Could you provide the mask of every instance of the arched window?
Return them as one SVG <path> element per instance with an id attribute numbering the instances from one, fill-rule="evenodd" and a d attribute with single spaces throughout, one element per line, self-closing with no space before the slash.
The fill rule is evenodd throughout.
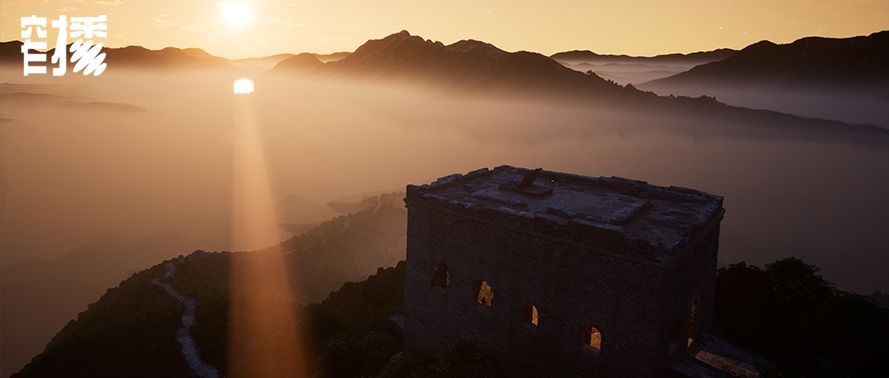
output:
<path id="1" fill-rule="evenodd" d="M 431 286 L 435 287 L 446 288 L 449 286 L 450 280 L 448 266 L 442 262 L 438 266 L 432 280 Z"/>
<path id="2" fill-rule="evenodd" d="M 532 304 L 525 305 L 524 312 L 525 320 L 535 326 L 539 326 L 539 315 L 538 310 L 536 306 Z"/>
<path id="3" fill-rule="evenodd" d="M 596 327 L 590 326 L 584 330 L 584 345 L 593 349 L 597 351 L 601 350 L 602 340 L 602 335 L 600 331 Z"/>
<path id="4" fill-rule="evenodd" d="M 481 280 L 477 294 L 477 302 L 484 305 L 491 306 L 494 295 L 492 288 L 486 280 Z"/>

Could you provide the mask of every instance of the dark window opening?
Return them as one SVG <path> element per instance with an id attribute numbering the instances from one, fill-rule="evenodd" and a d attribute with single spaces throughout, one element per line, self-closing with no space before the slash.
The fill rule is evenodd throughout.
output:
<path id="1" fill-rule="evenodd" d="M 450 280 L 449 274 L 449 270 L 447 265 L 443 263 L 439 264 L 435 273 L 432 281 L 431 286 L 435 287 L 446 288 L 449 286 Z"/>
<path id="2" fill-rule="evenodd" d="M 671 322 L 670 334 L 669 353 L 671 357 L 677 352 L 678 352 L 681 344 L 686 342 L 687 337 L 686 330 L 685 318 L 683 314 L 675 314 Z"/>
<path id="3" fill-rule="evenodd" d="M 529 304 L 525 306 L 524 312 L 525 320 L 535 326 L 539 326 L 539 314 L 538 310 L 536 306 L 532 304 Z"/>
<path id="4" fill-rule="evenodd" d="M 584 345 L 597 351 L 601 350 L 602 340 L 602 335 L 600 331 L 595 327 L 590 326 L 584 330 Z"/>
<path id="5" fill-rule="evenodd" d="M 488 306 L 491 306 L 494 295 L 492 288 L 486 280 L 481 280 L 477 294 L 477 299 L 478 303 Z"/>
<path id="6" fill-rule="evenodd" d="M 687 346 L 691 346 L 695 339 L 697 334 L 696 326 L 697 308 L 697 301 L 694 301 L 691 305 L 689 316 L 688 329 L 688 337 Z"/>

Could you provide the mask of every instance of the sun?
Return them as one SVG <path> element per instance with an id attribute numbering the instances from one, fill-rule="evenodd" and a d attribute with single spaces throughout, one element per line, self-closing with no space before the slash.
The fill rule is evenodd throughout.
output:
<path id="1" fill-rule="evenodd" d="M 252 10 L 249 6 L 243 3 L 235 2 L 220 3 L 220 18 L 222 22 L 230 26 L 239 28 L 247 26 L 251 22 L 253 17 Z"/>
<path id="2" fill-rule="evenodd" d="M 254 83 L 252 80 L 245 78 L 241 78 L 236 80 L 233 84 L 233 93 L 238 95 L 243 94 L 249 94 L 254 92 Z"/>

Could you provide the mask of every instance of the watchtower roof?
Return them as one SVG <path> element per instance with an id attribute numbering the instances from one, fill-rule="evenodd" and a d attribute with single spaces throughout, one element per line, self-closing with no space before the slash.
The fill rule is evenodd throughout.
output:
<path id="1" fill-rule="evenodd" d="M 415 198 L 439 202 L 445 205 L 454 205 L 475 211 L 492 211 L 509 216 L 578 227 L 587 227 L 593 230 L 619 234 L 622 238 L 643 241 L 650 245 L 668 249 L 676 248 L 716 218 L 721 218 L 723 213 L 723 197 L 688 188 L 651 185 L 645 182 L 615 177 L 591 177 L 565 173 L 503 166 L 492 169 L 483 168 L 464 175 L 458 174 L 442 177 L 428 185 L 408 186 L 408 201 Z"/>

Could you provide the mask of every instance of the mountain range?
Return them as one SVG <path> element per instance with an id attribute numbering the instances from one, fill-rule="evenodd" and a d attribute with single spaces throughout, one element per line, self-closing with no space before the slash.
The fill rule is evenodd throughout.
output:
<path id="1" fill-rule="evenodd" d="M 350 52 L 337 52 L 326 54 L 312 53 L 301 53 L 297 54 L 289 53 L 284 53 L 267 56 L 259 57 L 235 59 L 229 61 L 237 66 L 246 65 L 260 65 L 271 64 L 273 65 L 286 59 L 302 54 L 309 54 L 317 58 L 323 62 L 326 62 L 339 60 L 350 54 Z"/>
<path id="2" fill-rule="evenodd" d="M 699 65 L 681 73 L 639 84 L 639 88 L 663 95 L 699 96 L 704 95 L 713 96 L 733 105 L 771 110 L 820 118 L 841 120 L 846 122 L 865 123 L 889 127 L 889 39 L 889 30 L 863 36 L 839 38 L 806 37 L 787 44 L 777 44 L 767 41 L 755 43 L 722 60 Z"/>
<path id="3" fill-rule="evenodd" d="M 222 57 L 212 55 L 199 48 L 186 48 L 168 47 L 157 50 L 148 49 L 141 46 L 127 46 L 118 48 L 110 47 L 103 47 L 102 51 L 106 54 L 105 62 L 111 65 L 129 68 L 156 69 L 230 69 L 256 67 L 266 70 L 275 64 L 281 61 L 297 55 L 298 54 L 285 53 L 262 57 L 230 60 Z M 0 64 L 22 64 L 21 48 L 22 41 L 13 40 L 0 43 Z M 309 54 L 325 62 L 338 60 L 349 54 L 347 51 L 328 54 Z M 45 52 L 50 56 L 54 53 L 55 49 L 50 49 Z"/>
<path id="4" fill-rule="evenodd" d="M 842 38 L 806 37 L 787 44 L 778 44 L 768 41 L 757 42 L 738 51 L 726 48 L 685 54 L 667 54 L 647 57 L 600 54 L 587 50 L 564 51 L 550 56 L 525 51 L 507 52 L 491 44 L 474 40 L 463 40 L 447 45 L 402 31 L 381 39 L 368 41 L 353 52 L 341 52 L 330 54 L 278 54 L 264 57 L 230 60 L 212 55 L 201 49 L 168 47 L 160 50 L 152 50 L 139 46 L 116 48 L 104 47 L 107 62 L 130 67 L 173 68 L 218 68 L 227 69 L 247 65 L 274 65 L 271 72 L 283 72 L 323 66 L 319 71 L 343 75 L 408 80 L 443 80 L 460 87 L 480 88 L 493 83 L 508 81 L 518 86 L 539 85 L 547 87 L 576 86 L 582 77 L 559 69 L 559 63 L 580 71 L 612 65 L 638 64 L 653 67 L 690 67 L 687 71 L 645 83 L 649 86 L 682 85 L 717 83 L 729 85 L 818 86 L 858 86 L 883 87 L 889 80 L 889 31 L 876 32 L 867 36 Z M 21 63 L 21 41 L 0 42 L 0 63 Z"/>
<path id="5" fill-rule="evenodd" d="M 573 57 L 593 59 L 602 58 L 603 64 L 620 65 L 628 61 L 643 64 L 702 64 L 686 72 L 722 72 L 708 77 L 721 80 L 739 70 L 750 76 L 741 82 L 756 82 L 755 78 L 766 77 L 765 83 L 798 86 L 826 83 L 879 84 L 885 69 L 885 43 L 887 32 L 840 40 L 817 38 L 802 44 L 777 45 L 763 41 L 740 51 L 722 50 L 685 55 L 677 54 L 654 57 L 606 56 L 582 52 L 567 52 L 550 57 L 527 51 L 508 52 L 482 41 L 466 40 L 447 45 L 402 31 L 378 40 L 370 40 L 352 53 L 340 53 L 334 57 L 315 54 L 283 54 L 239 62 L 213 56 L 202 50 L 170 48 L 152 51 L 138 46 L 105 49 L 109 63 L 126 67 L 236 69 L 239 64 L 274 64 L 268 75 L 293 74 L 411 84 L 439 88 L 460 93 L 495 92 L 573 100 L 585 106 L 607 106 L 635 112 L 657 111 L 664 114 L 713 120 L 715 124 L 741 119 L 754 126 L 822 132 L 833 142 L 860 131 L 860 138 L 887 140 L 885 129 L 793 116 L 772 111 L 760 111 L 725 105 L 708 96 L 699 98 L 660 96 L 608 81 L 605 75 L 581 72 L 577 67 L 565 67 Z M 287 225 L 296 237 L 272 249 L 286 253 L 289 266 L 300 280 L 295 286 L 312 289 L 302 294 L 309 300 L 318 301 L 343 282 L 363 278 L 378 266 L 391 265 L 400 258 L 403 208 L 388 205 L 398 201 L 384 196 L 371 199 L 353 209 L 349 206 L 337 207 L 358 213 L 337 218 L 304 232 L 311 225 L 301 220 Z M 128 301 L 90 307 L 76 332 L 67 327 L 56 339 L 85 337 L 92 326 L 101 327 L 105 310 L 117 314 L 115 307 L 145 311 L 138 298 L 126 297 Z M 71 266 L 32 262 L 14 267 L 14 272 L 26 273 L 62 288 L 71 283 Z M 1 61 L 19 64 L 20 41 L 0 42 Z M 144 285 L 146 279 L 161 272 L 154 268 L 128 284 L 121 285 L 122 289 L 138 288 L 139 292 L 158 294 L 154 287 Z M 17 288 L 22 293 L 41 293 L 38 289 L 16 284 L 18 273 L 3 271 L 3 290 Z M 82 259 L 87 268 L 100 268 L 122 256 L 101 252 L 98 260 Z M 124 242 L 114 246 L 114 251 L 153 247 L 156 243 L 150 239 Z M 153 261 L 138 260 L 127 272 L 146 266 L 164 256 L 148 254 Z M 163 304 L 157 297 L 158 313 L 178 313 L 176 307 Z M 165 340 L 141 333 L 130 335 L 135 338 L 146 337 L 146 344 Z M 63 309 L 47 308 L 47 312 L 72 313 L 83 305 Z M 179 246 L 156 247 L 161 253 L 175 254 Z M 290 206 L 300 205 L 304 199 L 293 197 L 283 201 Z M 110 284 L 106 283 L 92 288 L 91 299 Z M 850 54 L 854 59 L 834 59 L 832 54 Z M 4 292 L 4 311 L 10 308 L 10 296 Z M 106 302 L 119 297 L 120 291 L 111 291 Z M 74 354 L 66 356 L 72 364 L 83 356 Z M 55 342 L 45 353 L 60 353 Z M 103 339 L 92 335 L 87 341 L 101 343 Z M 717 85 L 734 86 L 738 81 L 726 81 Z M 115 344 L 109 344 L 104 351 L 113 353 Z M 770 62 L 783 62 L 772 71 Z M 121 337 L 112 332 L 100 334 L 109 337 Z M 4 320 L 15 316 L 3 313 Z M 4 328 L 4 337 L 13 331 Z M 320 209 L 319 213 L 330 214 L 328 210 Z"/>
<path id="6" fill-rule="evenodd" d="M 196 241 L 175 232 L 158 232 L 138 237 L 118 235 L 97 235 L 60 257 L 48 260 L 33 259 L 7 265 L 0 269 L 0 296 L 3 302 L 0 311 L 0 376 L 6 377 L 18 369 L 43 347 L 53 334 L 87 305 L 101 296 L 107 288 L 114 286 L 129 275 L 157 262 L 201 246 L 217 245 L 230 238 L 224 235 L 212 239 Z M 289 195 L 279 200 L 275 207 L 280 227 L 296 237 L 334 217 L 359 211 L 376 204 L 361 201 L 366 197 L 351 198 L 340 206 L 350 211 L 340 212 L 327 205 L 319 204 L 298 195 Z M 383 257 L 384 260 L 366 261 L 359 259 L 358 264 L 384 264 L 391 257 Z M 5 84 L 0 84 L 0 100 L 16 100 L 2 95 Z M 330 289 L 330 285 L 322 285 L 322 290 Z M 331 279 L 338 280 L 338 276 L 331 274 Z M 39 98 L 45 102 L 48 98 Z"/>
<path id="7" fill-rule="evenodd" d="M 571 69 L 583 72 L 593 72 L 602 77 L 622 85 L 629 84 L 638 84 L 684 72 L 693 67 L 702 64 L 722 60 L 734 54 L 737 50 L 727 49 L 716 49 L 718 50 L 691 53 L 687 54 L 669 54 L 645 57 L 622 55 L 607 55 L 599 54 L 586 50 L 578 50 L 562 52 L 554 54 L 550 57 Z"/>
<path id="8" fill-rule="evenodd" d="M 550 56 L 553 59 L 563 63 L 604 62 L 614 63 L 631 62 L 663 63 L 686 63 L 699 64 L 706 62 L 718 61 L 726 58 L 738 51 L 726 48 L 716 49 L 717 50 L 695 52 L 686 54 L 680 53 L 675 53 L 652 56 L 633 56 L 622 54 L 598 54 L 589 50 L 575 50 L 556 53 Z"/>
<path id="9" fill-rule="evenodd" d="M 270 73 L 307 72 L 323 76 L 358 78 L 368 80 L 393 82 L 424 86 L 433 86 L 463 93 L 495 91 L 517 93 L 528 92 L 584 95 L 595 94 L 610 96 L 619 96 L 630 91 L 622 87 L 611 85 L 595 75 L 589 75 L 565 69 L 561 64 L 541 54 L 525 51 L 507 52 L 487 43 L 474 40 L 464 40 L 448 45 L 413 35 L 405 30 L 377 40 L 370 40 L 342 59 L 323 64 L 305 55 L 292 57 L 280 62 Z"/>
<path id="10" fill-rule="evenodd" d="M 403 84 L 441 91 L 461 96 L 487 94 L 505 95 L 512 98 L 528 98 L 539 100 L 575 103 L 585 106 L 593 105 L 634 112 L 644 111 L 686 116 L 711 118 L 716 122 L 735 120 L 770 127 L 804 128 L 823 130 L 841 127 L 845 132 L 869 130 L 837 122 L 795 117 L 780 113 L 729 106 L 703 94 L 692 97 L 658 96 L 651 92 L 640 91 L 631 85 L 621 86 L 592 72 L 579 72 L 541 54 L 526 51 L 508 52 L 484 42 L 473 40 L 464 40 L 448 45 L 402 31 L 381 39 L 370 40 L 342 59 L 325 63 L 309 55 L 304 54 L 285 59 L 269 71 L 270 75 L 293 74 L 326 78 L 347 78 L 367 81 Z M 666 56 L 658 59 L 714 59 L 729 53 L 729 59 L 737 54 L 724 49 L 688 57 Z M 870 129 L 878 133 L 885 133 L 885 129 Z"/>
<path id="11" fill-rule="evenodd" d="M 447 45 L 402 31 L 381 39 L 368 41 L 354 51 L 329 54 L 278 54 L 264 57 L 230 60 L 212 55 L 201 49 L 168 47 L 160 50 L 151 50 L 138 46 L 103 49 L 108 63 L 129 67 L 158 68 L 205 68 L 228 69 L 249 66 L 270 66 L 273 73 L 314 70 L 329 75 L 341 75 L 415 82 L 438 82 L 450 87 L 473 90 L 489 87 L 532 88 L 539 90 L 577 88 L 618 91 L 594 78 L 587 78 L 561 69 L 561 65 L 585 73 L 589 71 L 605 78 L 620 77 L 619 84 L 641 84 L 645 87 L 671 87 L 706 84 L 717 84 L 725 86 L 754 85 L 805 87 L 861 87 L 884 88 L 889 78 L 889 31 L 848 38 L 806 37 L 785 45 L 762 41 L 739 50 L 721 49 L 684 54 L 667 54 L 648 57 L 598 54 L 588 50 L 578 50 L 556 53 L 549 57 L 528 51 L 508 52 L 488 43 L 474 40 L 463 40 Z M 0 63 L 21 63 L 21 41 L 0 42 Z M 637 77 L 641 75 L 663 76 L 642 84 Z"/>
<path id="12" fill-rule="evenodd" d="M 722 59 L 697 66 L 686 72 L 648 83 L 648 85 L 686 85 L 715 84 L 735 86 L 754 86 L 818 88 L 848 87 L 885 88 L 889 81 L 889 31 L 882 31 L 865 36 L 845 38 L 806 37 L 787 44 L 778 44 L 768 41 L 757 42 Z"/>

